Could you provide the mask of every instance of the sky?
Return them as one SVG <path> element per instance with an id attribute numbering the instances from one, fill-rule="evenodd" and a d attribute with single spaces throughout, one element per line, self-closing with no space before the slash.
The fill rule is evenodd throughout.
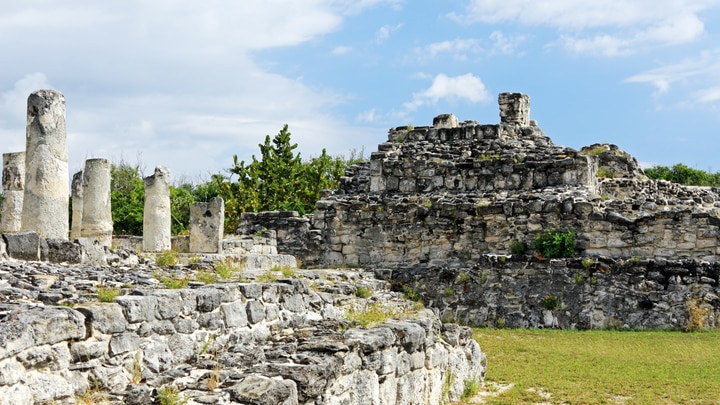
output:
<path id="1" fill-rule="evenodd" d="M 720 0 L 245 0 L 156 0 L 150 1 L 0 0 L 0 153 L 25 150 L 26 97 L 34 90 L 52 88 L 65 94 L 70 173 L 81 170 L 86 158 L 102 158 L 139 165 L 146 176 L 158 165 L 169 167 L 174 182 L 203 182 L 233 166 L 233 155 L 248 162 L 267 135 L 274 136 L 287 124 L 302 157 L 307 159 L 322 153 L 348 156 L 362 152 L 366 158 L 386 139 L 389 127 L 430 125 L 438 114 L 454 113 L 460 121 L 473 120 L 483 124 L 499 123 L 497 95 L 502 92 L 523 92 L 531 97 L 531 116 L 556 144 L 578 149 L 595 143 L 612 143 L 636 157 L 645 166 L 681 163 L 700 170 L 720 171 L 718 125 L 720 121 Z"/>

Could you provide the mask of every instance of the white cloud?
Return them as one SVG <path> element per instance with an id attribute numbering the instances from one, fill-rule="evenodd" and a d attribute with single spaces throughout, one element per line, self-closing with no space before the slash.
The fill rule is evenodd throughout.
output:
<path id="1" fill-rule="evenodd" d="M 337 46 L 332 50 L 332 54 L 335 55 L 339 56 L 347 54 L 352 51 L 352 47 L 348 46 Z"/>
<path id="2" fill-rule="evenodd" d="M 456 39 L 432 43 L 422 48 L 416 50 L 420 58 L 426 57 L 434 58 L 442 54 L 448 54 L 457 60 L 466 60 L 468 55 L 481 52 L 483 50 L 478 39 L 471 38 L 465 39 L 456 38 Z"/>
<path id="3" fill-rule="evenodd" d="M 545 1 L 525 0 L 471 0 L 464 15 L 450 14 L 452 18 L 469 23 L 477 22 L 490 23 L 510 22 L 533 26 L 549 26 L 559 30 L 561 37 L 558 44 L 573 52 L 596 54 L 615 56 L 631 53 L 639 47 L 658 45 L 669 45 L 689 42 L 697 39 L 704 31 L 704 25 L 699 16 L 701 12 L 720 5 L 720 0 L 588 0 L 584 1 L 568 0 L 549 0 Z"/>
<path id="4" fill-rule="evenodd" d="M 450 77 L 444 74 L 439 74 L 434 78 L 430 87 L 423 91 L 413 94 L 412 101 L 405 103 L 404 107 L 406 111 L 411 112 L 417 110 L 419 107 L 430 104 L 435 104 L 442 100 L 460 100 L 472 103 L 476 103 L 489 101 L 491 97 L 489 93 L 481 79 L 469 73 L 460 76 Z"/>
<path id="5" fill-rule="evenodd" d="M 389 39 L 390 35 L 394 32 L 398 30 L 402 27 L 402 24 L 398 24 L 393 26 L 389 25 L 385 25 L 380 28 L 376 33 L 375 40 L 378 44 L 382 43 Z"/>
<path id="6" fill-rule="evenodd" d="M 231 165 L 233 153 L 244 159 L 258 153 L 257 145 L 266 134 L 274 135 L 287 123 L 304 156 L 319 154 L 323 147 L 330 153 L 342 153 L 359 142 L 374 142 L 367 136 L 378 131 L 350 126 L 335 115 L 333 109 L 347 100 L 344 95 L 311 87 L 300 80 L 266 72 L 254 59 L 256 51 L 276 47 L 297 45 L 333 32 L 340 27 L 344 15 L 378 5 L 401 6 L 399 1 L 366 0 L 357 5 L 349 1 L 317 0 L 304 1 L 274 0 L 254 3 L 180 0 L 171 2 L 109 2 L 88 4 L 78 0 L 70 0 L 62 4 L 48 3 L 42 8 L 31 7 L 19 2 L 9 2 L 0 14 L 0 48 L 4 60 L 12 60 L 0 72 L 0 152 L 22 150 L 24 143 L 26 99 L 29 93 L 40 88 L 54 87 L 65 95 L 67 108 L 68 145 L 72 169 L 82 167 L 82 161 L 90 156 L 133 160 L 140 155 L 149 169 L 159 164 L 169 166 L 174 176 L 213 173 Z M 338 53 L 346 52 L 350 48 L 335 48 Z"/>
<path id="7" fill-rule="evenodd" d="M 667 92 L 674 83 L 697 83 L 703 87 L 707 87 L 708 84 L 720 82 L 720 77 L 718 73 L 720 70 L 720 50 L 702 52 L 698 58 L 688 59 L 678 63 L 670 64 L 642 72 L 625 79 L 624 82 L 629 83 L 647 83 L 653 85 L 656 89 L 658 94 Z"/>
<path id="8" fill-rule="evenodd" d="M 359 13 L 368 8 L 384 4 L 389 5 L 394 10 L 401 10 L 406 0 L 335 0 L 333 3 L 342 10 L 343 14 L 351 15 Z"/>
<path id="9" fill-rule="evenodd" d="M 358 115 L 356 119 L 359 121 L 364 122 L 374 122 L 378 119 L 378 115 L 376 110 L 377 109 L 373 108 L 369 110 L 358 114 Z"/>
<path id="10" fill-rule="evenodd" d="M 493 45 L 490 52 L 494 54 L 499 54 L 512 55 L 517 53 L 516 49 L 520 44 L 526 40 L 526 36 L 522 35 L 513 35 L 508 37 L 499 31 L 495 31 L 490 34 L 489 38 L 493 43 Z"/>
<path id="11" fill-rule="evenodd" d="M 720 85 L 716 85 L 716 86 L 698 91 L 694 95 L 694 99 L 701 103 L 712 103 L 720 101 Z"/>

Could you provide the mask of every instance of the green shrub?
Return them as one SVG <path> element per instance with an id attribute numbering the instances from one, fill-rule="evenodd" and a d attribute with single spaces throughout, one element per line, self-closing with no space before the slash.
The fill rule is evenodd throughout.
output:
<path id="1" fill-rule="evenodd" d="M 96 291 L 98 296 L 98 300 L 101 302 L 114 302 L 115 298 L 119 295 L 120 291 L 118 288 L 102 287 L 97 287 Z"/>
<path id="2" fill-rule="evenodd" d="M 546 258 L 560 258 L 571 257 L 574 253 L 575 233 L 571 231 L 564 232 L 559 230 L 548 230 L 537 237 L 534 241 L 534 248 Z"/>
<path id="3" fill-rule="evenodd" d="M 214 264 L 217 275 L 224 279 L 229 279 L 233 277 L 239 270 L 234 266 L 225 262 L 216 261 Z"/>
<path id="4" fill-rule="evenodd" d="M 584 258 L 581 262 L 582 265 L 584 269 L 588 270 L 593 266 L 595 265 L 595 259 L 591 258 Z"/>
<path id="5" fill-rule="evenodd" d="M 404 285 L 403 288 L 404 297 L 409 300 L 416 302 L 418 302 L 422 301 L 422 298 L 418 292 L 411 287 L 407 285 Z"/>
<path id="6" fill-rule="evenodd" d="M 601 178 L 611 178 L 609 179 L 615 178 L 615 173 L 613 170 L 603 167 L 599 167 L 598 169 L 597 176 Z"/>
<path id="7" fill-rule="evenodd" d="M 195 276 L 195 280 L 201 282 L 205 284 L 213 284 L 217 282 L 218 280 L 218 275 L 211 271 L 201 270 L 203 271 L 198 271 Z"/>
<path id="8" fill-rule="evenodd" d="M 553 295 L 550 294 L 540 300 L 541 305 L 547 310 L 553 311 L 554 310 L 558 310 L 562 308 L 562 306 L 559 298 Z"/>
<path id="9" fill-rule="evenodd" d="M 188 399 L 183 397 L 180 393 L 179 389 L 173 386 L 166 386 L 159 390 L 157 394 L 157 400 L 160 405 L 183 405 L 187 403 Z"/>
<path id="10" fill-rule="evenodd" d="M 189 281 L 189 277 L 179 277 L 175 275 L 167 276 L 161 273 L 155 273 L 154 275 L 156 279 L 158 279 L 166 288 L 171 289 L 181 289 L 187 287 Z"/>
<path id="11" fill-rule="evenodd" d="M 162 267 L 178 265 L 179 261 L 177 255 L 174 251 L 170 250 L 162 250 L 156 257 L 156 265 Z"/>
<path id="12" fill-rule="evenodd" d="M 461 395 L 461 400 L 464 401 L 468 400 L 480 391 L 482 385 L 480 381 L 476 378 L 472 378 L 464 380 L 464 387 L 463 391 Z"/>
<path id="13" fill-rule="evenodd" d="M 372 296 L 373 292 L 370 288 L 362 286 L 358 286 L 356 290 L 356 291 L 355 295 L 360 298 L 368 298 Z"/>
<path id="14" fill-rule="evenodd" d="M 524 254 L 527 250 L 527 244 L 523 242 L 516 239 L 513 239 L 510 244 L 510 252 L 513 254 L 519 255 Z"/>
<path id="15" fill-rule="evenodd" d="M 346 314 L 346 318 L 352 326 L 360 326 L 364 328 L 371 327 L 382 323 L 395 316 L 396 314 L 392 308 L 387 307 L 380 303 L 375 303 L 362 309 L 349 308 Z"/>

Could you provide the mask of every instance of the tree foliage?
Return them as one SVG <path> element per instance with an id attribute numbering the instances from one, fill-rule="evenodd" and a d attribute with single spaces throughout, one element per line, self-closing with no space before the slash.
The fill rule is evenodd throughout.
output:
<path id="1" fill-rule="evenodd" d="M 348 165 L 364 160 L 361 152 L 352 151 L 349 161 L 341 157 L 330 157 L 323 148 L 321 155 L 304 161 L 296 150 L 298 145 L 291 142 L 291 135 L 286 124 L 275 137 L 266 136 L 264 143 L 258 145 L 260 149 L 259 157 L 253 155 L 250 163 L 239 161 L 237 155 L 233 156 L 233 166 L 227 170 L 230 175 L 214 174 L 208 182 L 195 185 L 188 183 L 170 187 L 171 211 L 171 233 L 175 235 L 188 233 L 190 206 L 199 201 L 208 201 L 211 197 L 220 196 L 225 200 L 225 230 L 229 233 L 234 232 L 242 214 L 246 212 L 256 212 L 274 210 L 295 210 L 302 214 L 313 211 L 321 190 L 335 188 Z M 144 200 L 144 186 L 140 166 L 121 162 L 111 166 L 111 202 L 115 234 L 132 235 L 142 235 Z"/>
<path id="2" fill-rule="evenodd" d="M 671 167 L 663 166 L 655 166 L 651 168 L 645 169 L 645 173 L 649 178 L 659 180 L 667 180 L 678 184 L 698 186 L 709 186 L 720 187 L 720 173 L 709 173 L 705 171 L 691 168 L 683 164 L 679 163 Z"/>
<path id="3" fill-rule="evenodd" d="M 226 231 L 232 231 L 232 227 L 236 226 L 242 213 L 278 210 L 296 210 L 302 215 L 313 210 L 316 202 L 320 197 L 320 190 L 336 187 L 346 168 L 346 162 L 340 157 L 330 157 L 323 148 L 321 155 L 306 161 L 302 160 L 300 154 L 295 152 L 298 145 L 291 142 L 291 135 L 286 124 L 281 131 L 272 138 L 267 134 L 264 144 L 259 144 L 260 152 L 259 158 L 253 154 L 251 163 L 240 162 L 235 154 L 233 158 L 233 166 L 227 171 L 238 178 L 235 182 L 219 177 L 215 178 L 221 196 L 225 197 L 226 209 Z"/>
<path id="4" fill-rule="evenodd" d="M 142 235 L 143 225 L 144 195 L 144 184 L 140 173 L 140 169 L 139 165 L 131 165 L 121 161 L 120 163 L 111 165 L 111 208 L 113 223 L 113 232 L 117 235 Z"/>

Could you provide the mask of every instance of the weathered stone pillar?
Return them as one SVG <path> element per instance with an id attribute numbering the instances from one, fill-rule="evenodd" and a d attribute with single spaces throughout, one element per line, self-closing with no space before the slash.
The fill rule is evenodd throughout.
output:
<path id="1" fill-rule="evenodd" d="M 530 126 L 530 105 L 529 96 L 521 93 L 500 93 L 498 99 L 500 111 L 501 124 L 518 124 L 521 126 Z"/>
<path id="2" fill-rule="evenodd" d="M 69 180 L 68 157 L 65 116 L 65 97 L 55 90 L 40 90 L 30 94 L 27 105 L 25 185 L 23 203 L 21 231 L 36 231 L 40 237 L 49 238 L 67 239 L 69 227 Z"/>
<path id="3" fill-rule="evenodd" d="M 87 159 L 83 172 L 83 194 L 82 198 L 83 202 L 81 236 L 83 237 L 97 239 L 102 245 L 110 247 L 112 239 L 113 224 L 111 210 L 111 167 L 108 159 Z"/>
<path id="4" fill-rule="evenodd" d="M 21 230 L 21 224 L 23 200 L 25 177 L 25 152 L 17 152 L 13 153 L 3 153 L 3 160 L 2 183 L 3 194 L 2 205 L 2 217 L 0 220 L 0 233 L 13 232 L 17 232 Z"/>
<path id="5" fill-rule="evenodd" d="M 190 253 L 222 253 L 222 243 L 224 224 L 224 200 L 219 197 L 213 197 L 207 202 L 199 202 L 192 205 L 190 209 Z"/>
<path id="6" fill-rule="evenodd" d="M 74 240 L 81 237 L 82 218 L 83 208 L 83 171 L 79 171 L 73 175 L 73 178 L 71 184 L 71 197 L 72 205 L 70 239 Z"/>
<path id="7" fill-rule="evenodd" d="M 155 168 L 154 175 L 150 176 L 144 178 L 145 193 L 143 223 L 143 250 L 149 252 L 157 252 L 171 249 L 171 217 L 170 194 L 170 171 L 165 167 L 159 166 Z"/>

